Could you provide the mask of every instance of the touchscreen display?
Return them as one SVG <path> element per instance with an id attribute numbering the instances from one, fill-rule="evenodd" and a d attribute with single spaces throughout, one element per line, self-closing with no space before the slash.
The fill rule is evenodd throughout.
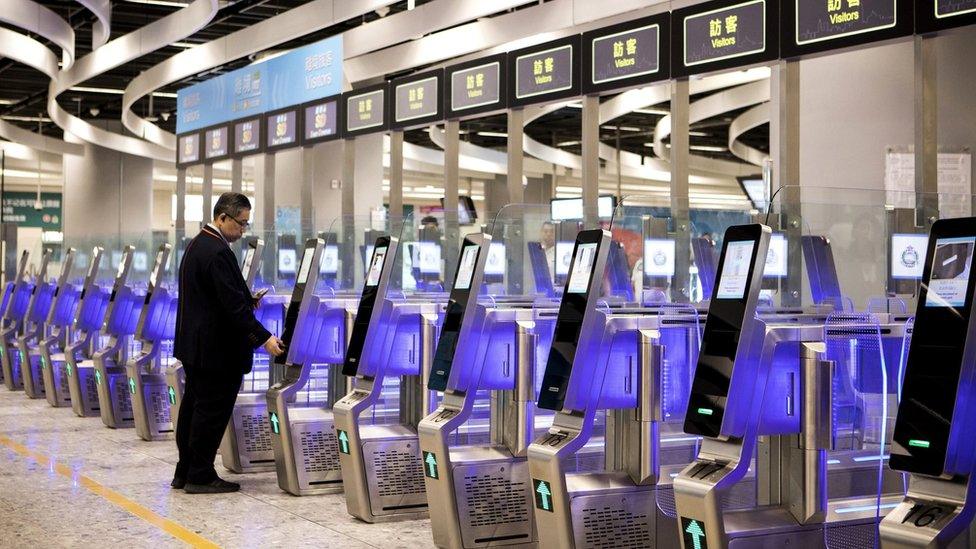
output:
<path id="1" fill-rule="evenodd" d="M 480 246 L 476 245 L 468 245 L 463 249 L 454 286 L 455 289 L 464 290 L 470 289 L 472 279 L 476 264 L 478 252 Z"/>
<path id="2" fill-rule="evenodd" d="M 297 255 L 295 250 L 290 249 L 279 250 L 278 257 L 278 269 L 280 273 L 291 274 L 295 273 Z"/>
<path id="3" fill-rule="evenodd" d="M 556 241 L 555 262 L 555 274 L 561 276 L 568 275 L 574 246 L 574 242 L 566 241 Z"/>
<path id="4" fill-rule="evenodd" d="M 146 252 L 135 252 L 133 256 L 133 260 L 132 264 L 134 269 L 138 272 L 145 272 L 148 267 L 148 257 Z"/>
<path id="5" fill-rule="evenodd" d="M 297 284 L 303 284 L 307 282 L 311 269 L 313 256 L 314 254 L 312 249 L 307 249 L 303 255 L 302 262 L 297 280 Z M 294 256 L 295 250 L 286 250 Z"/>
<path id="6" fill-rule="evenodd" d="M 577 248 L 577 255 L 567 287 L 567 292 L 572 293 L 586 293 L 596 256 L 597 243 L 581 243 Z"/>
<path id="7" fill-rule="evenodd" d="M 385 259 L 387 248 L 385 247 L 375 248 L 372 258 L 372 262 L 366 279 L 366 286 L 374 287 L 379 283 Z"/>
<path id="8" fill-rule="evenodd" d="M 254 255 L 256 249 L 249 247 L 246 249 L 242 268 L 242 272 L 245 278 L 250 270 Z"/>
<path id="9" fill-rule="evenodd" d="M 961 307 L 965 305 L 970 275 L 971 265 L 976 238 L 970 237 L 959 237 L 957 238 L 941 238 L 936 241 L 931 268 L 931 273 L 926 301 L 926 307 Z"/>
<path id="10" fill-rule="evenodd" d="M 929 236 L 922 234 L 894 234 L 891 238 L 891 278 L 896 279 L 912 279 L 919 280 L 923 277 L 924 261 Z"/>
<path id="11" fill-rule="evenodd" d="M 419 269 L 422 274 L 440 274 L 441 270 L 441 248 L 438 242 L 419 242 Z"/>
<path id="12" fill-rule="evenodd" d="M 319 272 L 322 274 L 335 274 L 338 272 L 339 252 L 338 246 L 332 245 L 328 245 L 324 247 L 322 257 L 320 261 Z"/>
<path id="13" fill-rule="evenodd" d="M 728 242 L 725 260 L 721 273 L 716 298 L 721 299 L 743 299 L 749 275 L 749 268 L 755 242 L 751 240 L 743 241 Z"/>
<path id="14" fill-rule="evenodd" d="M 644 243 L 643 270 L 646 276 L 653 276 L 670 277 L 674 275 L 675 269 L 675 255 L 676 245 L 674 240 L 668 239 L 647 239 Z"/>
<path id="15" fill-rule="evenodd" d="M 487 275 L 504 275 L 505 271 L 505 265 L 506 257 L 505 244 L 494 242 L 490 244 L 489 249 L 488 256 L 486 260 L 485 273 Z"/>
<path id="16" fill-rule="evenodd" d="M 784 234 L 780 233 L 775 233 L 771 235 L 764 271 L 764 277 L 772 277 L 779 278 L 786 277 L 788 273 L 787 263 L 788 251 L 788 242 Z"/>

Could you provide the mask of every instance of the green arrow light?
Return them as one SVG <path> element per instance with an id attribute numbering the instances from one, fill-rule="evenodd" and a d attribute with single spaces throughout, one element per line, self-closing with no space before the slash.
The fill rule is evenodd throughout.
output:
<path id="1" fill-rule="evenodd" d="M 344 430 L 338 430 L 338 439 L 340 443 L 340 450 L 342 453 L 349 454 L 348 435 Z"/>
<path id="2" fill-rule="evenodd" d="M 169 399 L 171 404 L 174 405 L 176 404 L 176 392 L 174 388 L 175 387 L 170 386 L 168 389 Z"/>
<path id="3" fill-rule="evenodd" d="M 930 442 L 924 440 L 911 439 L 909 442 L 909 446 L 921 448 L 926 448 L 926 449 L 930 447 Z"/>
<path id="4" fill-rule="evenodd" d="M 688 527 L 684 531 L 691 535 L 693 541 L 694 549 L 702 549 L 702 539 L 705 534 L 697 520 L 691 520 Z"/>
<path id="5" fill-rule="evenodd" d="M 703 415 L 709 416 L 713 415 L 714 411 L 712 409 L 706 408 L 698 408 L 697 410 L 698 414 Z"/>
<path id="6" fill-rule="evenodd" d="M 280 433 L 279 426 L 279 420 L 277 414 L 273 411 L 270 415 L 270 420 L 272 425 L 273 433 L 278 434 Z"/>
<path id="7" fill-rule="evenodd" d="M 544 481 L 539 481 L 536 491 L 539 494 L 541 502 L 541 509 L 548 511 L 552 511 L 551 504 L 550 496 L 552 495 L 547 483 Z"/>
<path id="8" fill-rule="evenodd" d="M 136 391 L 136 386 L 135 382 L 133 378 L 129 378 L 128 383 L 129 383 L 130 393 L 135 395 Z"/>
<path id="9" fill-rule="evenodd" d="M 101 384 L 101 375 L 99 370 L 96 370 L 95 372 L 95 376 L 96 384 Z"/>
<path id="10" fill-rule="evenodd" d="M 437 471 L 437 462 L 435 454 L 431 452 L 425 452 L 426 455 L 424 460 L 428 468 L 428 476 L 435 479 L 438 478 Z"/>
<path id="11" fill-rule="evenodd" d="M 72 372 L 71 365 L 68 363 L 65 364 L 66 371 L 68 376 L 72 376 Z"/>

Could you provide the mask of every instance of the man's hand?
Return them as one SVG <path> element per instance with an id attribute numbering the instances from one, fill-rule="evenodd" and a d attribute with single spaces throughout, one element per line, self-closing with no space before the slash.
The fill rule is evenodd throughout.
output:
<path id="1" fill-rule="evenodd" d="M 276 336 L 272 335 L 263 345 L 268 354 L 274 357 L 279 356 L 284 353 L 285 349 L 285 344 Z"/>

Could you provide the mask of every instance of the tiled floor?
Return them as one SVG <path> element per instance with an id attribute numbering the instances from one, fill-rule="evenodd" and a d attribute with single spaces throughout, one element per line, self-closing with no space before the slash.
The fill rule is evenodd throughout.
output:
<path id="1" fill-rule="evenodd" d="M 432 547 L 429 520 L 370 525 L 348 515 L 342 494 L 296 498 L 279 490 L 274 473 L 234 475 L 217 466 L 222 477 L 241 483 L 242 491 L 230 495 L 192 496 L 168 488 L 176 458 L 174 441 L 142 442 L 132 429 L 112 430 L 104 427 L 99 418 L 79 418 L 68 408 L 53 408 L 44 400 L 30 400 L 21 392 L 11 392 L 0 386 L 0 451 L 0 547 L 178 547 L 186 544 L 164 528 L 132 513 L 92 489 L 88 479 L 218 545 L 226 547 L 333 547 L 347 549 L 375 547 Z M 38 459 L 14 450 L 21 446 L 48 459 Z M 74 472 L 70 479 L 59 465 L 66 465 Z"/>

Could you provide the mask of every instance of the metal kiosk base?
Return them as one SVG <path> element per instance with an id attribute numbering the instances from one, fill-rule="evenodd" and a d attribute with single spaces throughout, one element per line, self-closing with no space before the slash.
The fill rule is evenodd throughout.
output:
<path id="1" fill-rule="evenodd" d="M 284 454 L 283 463 L 276 463 L 276 472 L 281 489 L 298 496 L 334 493 L 339 493 L 343 490 L 338 454 L 338 445 L 334 430 L 334 418 L 331 410 L 318 407 L 289 407 L 287 411 L 288 425 L 279 427 L 288 429 L 291 447 L 289 452 Z M 277 437 L 281 440 L 285 437 Z"/>
<path id="2" fill-rule="evenodd" d="M 127 376 L 124 367 L 116 366 L 113 361 L 105 365 L 103 375 L 99 368 L 95 366 L 95 378 L 101 419 L 108 428 L 125 428 L 134 427 L 135 422 L 130 395 L 130 389 Z"/>
<path id="3" fill-rule="evenodd" d="M 271 427 L 264 393 L 245 393 L 239 395 L 232 415 L 220 445 L 220 453 L 223 466 L 234 473 L 247 473 L 271 471 L 275 469 L 275 462 Z"/>
<path id="4" fill-rule="evenodd" d="M 23 379 L 21 371 L 21 357 L 14 343 L 7 341 L 2 343 L 2 348 L 0 351 L 4 356 L 2 357 L 3 383 L 8 390 L 14 391 L 23 389 Z"/>
<path id="5" fill-rule="evenodd" d="M 70 406 L 71 398 L 65 355 L 61 352 L 50 356 L 50 364 L 45 364 L 42 357 L 42 375 L 46 400 L 53 407 L 65 407 Z"/>
<path id="6" fill-rule="evenodd" d="M 96 380 L 94 363 L 91 359 L 76 363 L 74 371 L 70 371 L 72 367 L 70 361 L 65 363 L 65 370 L 67 374 L 72 409 L 79 417 L 92 417 L 100 415 L 100 406 L 98 398 L 98 392 Z"/>
<path id="7" fill-rule="evenodd" d="M 21 365 L 21 372 L 23 376 L 23 387 L 27 396 L 32 399 L 39 399 L 45 397 L 45 390 L 42 371 L 42 358 L 39 348 L 29 348 L 24 345 L 20 345 Z"/>
<path id="8" fill-rule="evenodd" d="M 130 397 L 132 404 L 134 423 L 137 433 L 142 440 L 148 441 L 161 440 L 166 438 L 174 432 L 174 425 L 171 420 L 171 413 L 166 376 L 162 374 L 150 373 L 136 374 L 134 370 L 143 368 L 141 366 L 135 367 L 127 365 L 127 377 L 135 380 L 134 375 L 138 375 L 141 383 L 129 382 Z"/>
<path id="9" fill-rule="evenodd" d="M 360 450 L 365 470 L 365 481 L 367 485 L 369 516 L 357 516 L 362 520 L 372 523 L 422 519 L 428 517 L 428 507 L 418 435 L 412 428 L 399 424 L 385 425 L 361 425 L 359 429 L 361 440 Z M 350 494 L 347 487 L 347 499 Z"/>

